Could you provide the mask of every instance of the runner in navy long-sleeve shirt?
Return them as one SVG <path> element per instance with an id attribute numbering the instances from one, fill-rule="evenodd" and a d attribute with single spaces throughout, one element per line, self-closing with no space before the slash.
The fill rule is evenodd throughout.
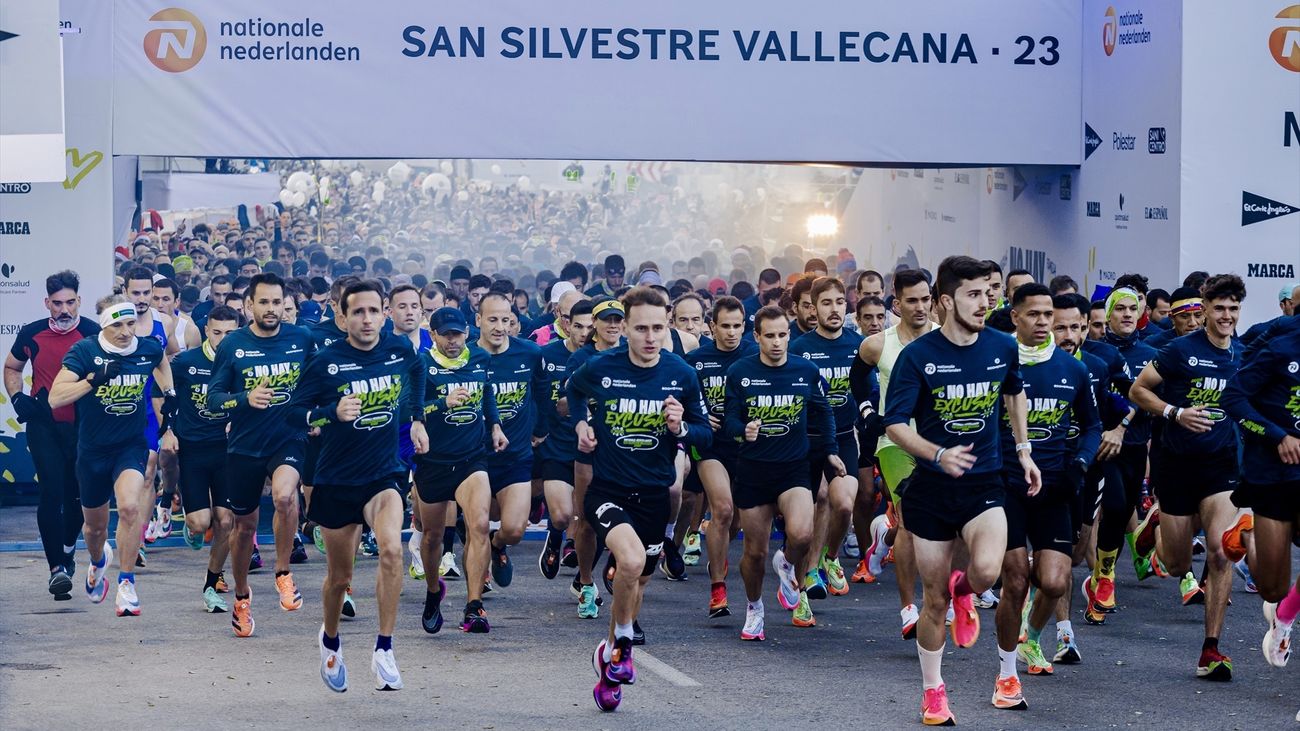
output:
<path id="1" fill-rule="evenodd" d="M 610 633 L 596 648 L 592 660 L 599 677 L 593 694 L 601 710 L 613 710 L 621 701 L 621 686 L 635 680 L 632 658 L 633 627 L 648 580 L 661 553 L 670 511 L 669 489 L 676 477 L 675 462 L 678 442 L 697 449 L 709 446 L 712 436 L 695 372 L 679 357 L 661 350 L 668 323 L 666 300 L 654 289 L 638 286 L 624 297 L 629 346 L 594 358 L 569 376 L 567 399 L 582 451 L 594 452 L 594 477 L 584 496 L 584 515 L 617 560 Z M 587 400 L 595 403 L 589 416 Z"/>

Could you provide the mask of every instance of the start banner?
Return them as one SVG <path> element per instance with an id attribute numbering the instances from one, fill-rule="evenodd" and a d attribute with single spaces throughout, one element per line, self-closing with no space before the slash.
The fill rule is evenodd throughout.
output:
<path id="1" fill-rule="evenodd" d="M 583 0 L 543 6 L 519 0 L 497 2 L 382 0 L 364 3 L 236 0 L 119 0 L 115 4 L 114 150 L 116 154 L 247 157 L 413 157 L 1068 164 L 1081 162 L 1081 8 L 1077 0 L 1008 0 L 996 3 L 920 0 L 904 3 L 799 3 L 671 0 L 640 5 Z"/>

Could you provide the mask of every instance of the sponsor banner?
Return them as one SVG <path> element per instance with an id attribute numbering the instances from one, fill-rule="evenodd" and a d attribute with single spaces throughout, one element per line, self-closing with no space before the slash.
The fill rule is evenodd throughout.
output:
<path id="1" fill-rule="evenodd" d="M 51 0 L 20 0 L 0 4 L 0 88 L 3 98 L 0 108 L 0 183 L 55 182 L 63 179 L 64 122 L 63 93 L 63 76 L 58 3 Z"/>
<path id="2" fill-rule="evenodd" d="M 1010 0 L 989 5 L 944 2 L 800 4 L 670 1 L 632 6 L 579 0 L 545 8 L 518 0 L 427 4 L 382 0 L 366 3 L 233 0 L 116 1 L 114 149 L 117 154 L 256 157 L 444 157 L 656 160 L 919 161 L 978 164 L 1076 164 L 1082 159 L 1079 138 L 1082 30 L 1079 3 L 1068 0 Z M 221 98 L 240 99 L 217 115 L 194 115 L 193 111 Z M 292 98 L 292 126 L 281 113 L 287 92 Z"/>
<path id="3" fill-rule="evenodd" d="M 82 314 L 94 319 L 94 301 L 111 292 L 114 239 L 111 140 L 112 32 L 113 4 L 96 0 L 61 0 L 59 18 L 50 22 L 63 30 L 63 61 L 67 100 L 66 154 L 61 156 L 60 182 L 9 182 L 0 184 L 0 350 L 8 354 L 19 329 L 27 323 L 49 316 L 43 305 L 45 277 L 66 267 L 75 270 L 81 278 Z M 26 435 L 5 398 L 0 405 L 0 495 L 12 483 L 31 483 L 35 477 L 26 446 Z"/>
<path id="4" fill-rule="evenodd" d="M 1184 31 L 1188 48 L 1200 48 L 1211 42 L 1219 51 L 1212 60 L 1190 53 L 1183 58 L 1184 119 L 1182 155 L 1186 163 L 1182 195 L 1182 273 L 1197 269 L 1234 272 L 1245 278 L 1248 296 L 1242 311 L 1242 327 L 1278 315 L 1278 292 L 1284 285 L 1295 281 L 1300 264 L 1300 217 L 1300 158 L 1300 4 L 1293 0 L 1253 0 L 1224 15 L 1194 4 L 1185 4 Z"/>

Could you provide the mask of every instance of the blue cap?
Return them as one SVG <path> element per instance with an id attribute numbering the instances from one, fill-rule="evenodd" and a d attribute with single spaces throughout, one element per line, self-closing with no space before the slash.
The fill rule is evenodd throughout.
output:
<path id="1" fill-rule="evenodd" d="M 441 336 L 451 332 L 466 333 L 468 329 L 467 321 L 464 315 L 457 307 L 442 307 L 432 313 L 430 317 L 430 329 Z"/>

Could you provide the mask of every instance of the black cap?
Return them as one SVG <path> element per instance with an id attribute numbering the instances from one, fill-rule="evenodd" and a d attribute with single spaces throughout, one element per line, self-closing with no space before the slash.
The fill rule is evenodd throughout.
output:
<path id="1" fill-rule="evenodd" d="M 430 317 L 430 329 L 441 336 L 449 332 L 465 333 L 469 329 L 464 315 L 459 308 L 449 307 L 443 307 L 434 311 Z"/>
<path id="2" fill-rule="evenodd" d="M 462 279 L 467 280 L 471 278 L 471 272 L 466 266 L 457 265 L 451 269 L 449 277 L 452 280 Z"/>
<path id="3" fill-rule="evenodd" d="M 626 266 L 623 257 L 617 254 L 611 254 L 604 259 L 604 268 L 607 276 L 612 270 L 621 273 L 626 273 Z"/>

